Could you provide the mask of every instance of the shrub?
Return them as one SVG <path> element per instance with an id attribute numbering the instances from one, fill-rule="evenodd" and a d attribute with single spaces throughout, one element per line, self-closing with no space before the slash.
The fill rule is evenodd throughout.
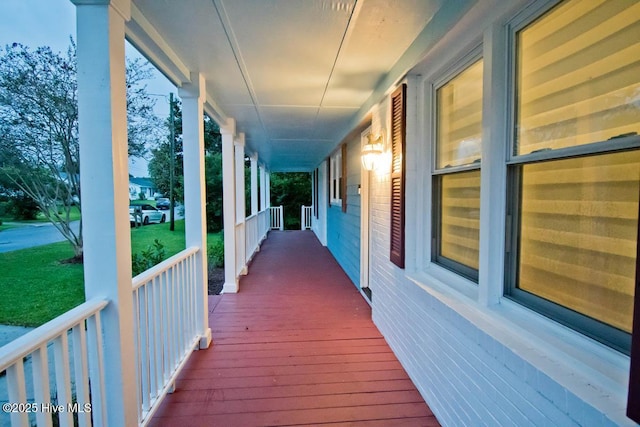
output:
<path id="1" fill-rule="evenodd" d="M 10 199 L 9 209 L 11 214 L 14 219 L 19 220 L 35 220 L 37 216 L 40 211 L 38 206 L 35 201 L 31 198 L 21 193 Z"/>
<path id="2" fill-rule="evenodd" d="M 145 251 L 144 249 L 140 254 L 132 254 L 132 272 L 134 277 L 141 273 L 158 264 L 164 260 L 166 255 L 164 245 L 156 238 L 151 246 L 150 244 Z"/>
<path id="3" fill-rule="evenodd" d="M 223 240 L 217 240 L 208 246 L 208 261 L 209 267 L 217 267 L 219 268 L 224 267 L 224 244 Z"/>

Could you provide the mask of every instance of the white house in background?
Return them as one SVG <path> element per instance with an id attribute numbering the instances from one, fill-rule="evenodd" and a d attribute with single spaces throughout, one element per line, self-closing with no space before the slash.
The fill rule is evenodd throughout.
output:
<path id="1" fill-rule="evenodd" d="M 68 328 L 73 330 L 75 370 L 77 402 L 92 402 L 95 425 L 128 426 L 147 423 L 194 348 L 206 348 L 212 339 L 207 320 L 203 116 L 205 112 L 220 124 L 223 148 L 225 267 L 224 292 L 238 292 L 238 278 L 266 230 L 270 199 L 256 190 L 268 192 L 270 171 L 305 171 L 313 173 L 313 230 L 372 304 L 372 318 L 440 422 L 446 426 L 503 425 L 598 426 L 631 425 L 640 420 L 640 314 L 638 288 L 638 201 L 640 190 L 640 2 L 635 0 L 270 0 L 200 0 L 164 2 L 153 0 L 71 0 L 77 5 L 78 77 L 86 303 L 0 353 L 0 370 L 6 368 L 12 401 L 25 401 L 22 356 L 33 354 L 36 379 L 49 341 L 63 357 Z M 126 212 L 128 189 L 124 47 L 125 36 L 178 87 L 182 102 L 187 250 L 132 282 L 129 221 Z M 361 167 L 361 154 L 368 141 L 381 143 L 376 170 L 369 172 Z M 71 388 L 60 381 L 58 403 L 71 401 Z M 244 218 L 246 184 L 252 192 L 252 215 Z M 252 158 L 250 184 L 244 179 L 245 152 Z M 49 396 L 48 384 L 38 383 L 39 396 Z M 69 366 L 60 365 L 60 378 L 69 378 Z M 17 425 L 28 425 L 23 415 L 13 414 Z"/>
<path id="2" fill-rule="evenodd" d="M 130 177 L 129 180 L 129 200 L 135 200 L 143 198 L 146 199 L 153 199 L 157 189 L 154 185 L 150 178 Z"/>

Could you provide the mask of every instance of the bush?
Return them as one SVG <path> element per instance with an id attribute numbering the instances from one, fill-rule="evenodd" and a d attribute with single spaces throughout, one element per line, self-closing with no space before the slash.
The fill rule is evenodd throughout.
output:
<path id="1" fill-rule="evenodd" d="M 221 239 L 216 241 L 208 246 L 208 261 L 209 267 L 215 267 L 220 268 L 224 267 L 224 243 Z"/>
<path id="2" fill-rule="evenodd" d="M 132 272 L 134 277 L 141 273 L 158 264 L 164 260 L 166 255 L 164 245 L 156 238 L 151 246 L 150 244 L 145 251 L 144 249 L 140 254 L 132 254 Z"/>
<path id="3" fill-rule="evenodd" d="M 37 216 L 40 211 L 38 206 L 35 201 L 31 198 L 23 194 L 19 194 L 9 200 L 9 211 L 12 217 L 17 220 L 35 220 Z"/>

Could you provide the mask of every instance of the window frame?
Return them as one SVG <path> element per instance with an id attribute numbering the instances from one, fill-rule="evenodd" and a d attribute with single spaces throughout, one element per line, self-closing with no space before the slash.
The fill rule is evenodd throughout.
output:
<path id="1" fill-rule="evenodd" d="M 342 205 L 342 185 L 341 180 L 345 178 L 342 177 L 342 150 L 340 146 L 330 157 L 330 176 L 329 181 L 330 185 L 329 192 L 330 197 L 329 198 L 331 205 Z"/>
<path id="2" fill-rule="evenodd" d="M 479 279 L 479 270 L 439 254 L 440 242 L 442 235 L 442 213 L 441 202 L 443 177 L 449 175 L 477 170 L 481 171 L 482 160 L 468 164 L 444 167 L 438 168 L 438 90 L 445 86 L 461 74 L 480 61 L 484 61 L 482 44 L 476 46 L 443 73 L 440 78 L 430 85 L 431 112 L 431 136 L 433 143 L 431 149 L 431 179 L 432 185 L 431 208 L 432 217 L 431 232 L 431 247 L 430 262 L 453 272 L 471 281 L 477 287 Z M 481 136 L 481 145 L 484 140 Z M 484 81 L 480 83 L 484 85 Z"/>
<path id="3" fill-rule="evenodd" d="M 508 86 L 509 90 L 508 103 L 509 118 L 507 125 L 506 163 L 507 173 L 506 210 L 504 274 L 504 297 L 606 345 L 620 352 L 628 355 L 631 347 L 631 335 L 615 327 L 527 291 L 518 288 L 519 260 L 521 219 L 520 210 L 522 195 L 522 172 L 524 165 L 603 155 L 636 150 L 640 150 L 640 135 L 616 136 L 606 140 L 555 149 L 541 150 L 519 155 L 516 149 L 517 140 L 518 50 L 517 36 L 519 32 L 543 17 L 563 1 L 555 0 L 542 3 L 513 20 L 507 27 L 509 61 L 508 70 Z"/>

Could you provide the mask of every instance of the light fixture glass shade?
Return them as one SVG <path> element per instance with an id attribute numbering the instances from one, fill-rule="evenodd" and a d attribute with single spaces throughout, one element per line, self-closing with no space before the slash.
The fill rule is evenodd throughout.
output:
<path id="1" fill-rule="evenodd" d="M 362 147 L 361 154 L 362 164 L 365 169 L 369 171 L 372 171 L 376 169 L 376 164 L 381 156 L 383 152 L 383 147 L 381 141 L 382 137 L 378 137 L 375 141 L 371 135 L 369 138 L 369 142 Z"/>

